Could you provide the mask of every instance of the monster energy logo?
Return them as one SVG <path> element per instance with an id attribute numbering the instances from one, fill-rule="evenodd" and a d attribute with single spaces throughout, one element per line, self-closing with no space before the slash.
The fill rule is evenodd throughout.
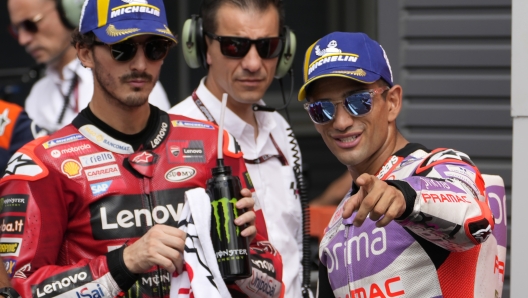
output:
<path id="1" fill-rule="evenodd" d="M 237 201 L 236 197 L 229 200 L 226 198 L 222 198 L 211 202 L 214 211 L 214 215 L 216 220 L 216 226 L 220 241 L 222 238 L 220 228 L 220 218 L 218 210 L 218 205 L 222 203 L 222 207 L 224 215 L 224 225 L 226 236 L 229 244 L 230 240 L 229 223 L 231 219 L 229 215 L 229 203 L 232 203 L 233 209 L 234 218 L 238 217 L 238 213 L 235 204 Z M 237 225 L 236 230 L 237 236 L 241 233 Z"/>

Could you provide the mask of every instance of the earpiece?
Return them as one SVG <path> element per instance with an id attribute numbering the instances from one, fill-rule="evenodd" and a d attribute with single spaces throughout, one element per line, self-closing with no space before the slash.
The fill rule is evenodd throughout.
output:
<path id="1" fill-rule="evenodd" d="M 72 30 L 79 26 L 80 17 L 84 1 L 82 0 L 56 0 L 56 6 L 61 20 L 64 26 Z"/>
<path id="2" fill-rule="evenodd" d="M 290 30 L 288 26 L 284 26 L 281 34 L 284 38 L 284 46 L 279 58 L 274 78 L 279 79 L 285 76 L 288 72 L 292 66 L 296 50 L 296 37 L 294 33 Z"/>
<path id="3" fill-rule="evenodd" d="M 182 31 L 182 49 L 184 58 L 188 66 L 194 69 L 195 68 L 204 67 L 206 70 L 208 67 L 205 56 L 206 54 L 206 44 L 203 36 L 202 19 L 197 15 L 192 15 L 191 19 L 187 19 L 184 24 Z"/>
<path id="4" fill-rule="evenodd" d="M 201 17 L 197 15 L 192 15 L 191 18 L 185 21 L 182 31 L 182 49 L 184 58 L 188 66 L 192 68 L 196 68 L 203 67 L 208 70 L 208 65 L 206 59 L 207 46 L 204 37 Z M 296 49 L 296 35 L 286 26 L 284 26 L 281 35 L 284 39 L 284 46 L 279 57 L 275 74 L 275 78 L 279 79 L 286 75 L 292 66 Z"/>

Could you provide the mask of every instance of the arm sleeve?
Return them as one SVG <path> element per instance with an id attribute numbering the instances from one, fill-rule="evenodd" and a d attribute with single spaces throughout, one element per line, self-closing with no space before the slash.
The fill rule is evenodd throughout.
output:
<path id="1" fill-rule="evenodd" d="M 61 183 L 60 179 L 48 172 L 42 163 L 33 158 L 29 158 L 27 154 L 21 154 L 17 152 L 11 160 L 12 164 L 18 162 L 23 167 L 25 162 L 28 169 L 27 173 L 31 172 L 30 164 L 34 171 L 41 171 L 39 175 L 22 178 L 17 178 L 12 176 L 4 177 L 0 184 L 0 196 L 4 202 L 0 215 L 4 223 L 11 225 L 13 229 L 2 229 L 0 249 L 3 260 L 14 264 L 11 281 L 15 289 L 24 297 L 52 297 L 64 294 L 74 296 L 78 293 L 97 291 L 101 297 L 115 297 L 121 290 L 109 271 L 106 255 L 82 259 L 74 264 L 66 264 L 67 254 L 63 239 L 67 229 L 71 208 L 74 208 L 73 199 L 68 197 L 68 192 Z"/>
<path id="2" fill-rule="evenodd" d="M 449 149 L 444 151 L 433 151 L 415 171 L 415 175 L 396 181 L 387 181 L 387 183 L 401 190 L 405 197 L 407 205 L 406 210 L 401 218 L 397 219 L 399 223 L 421 237 L 450 251 L 465 251 L 485 241 L 491 233 L 494 227 L 494 221 L 485 192 L 483 180 L 480 173 L 465 154 Z"/>

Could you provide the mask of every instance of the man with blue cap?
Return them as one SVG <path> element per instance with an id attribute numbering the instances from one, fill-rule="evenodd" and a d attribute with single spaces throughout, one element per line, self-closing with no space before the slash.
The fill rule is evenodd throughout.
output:
<path id="1" fill-rule="evenodd" d="M 75 31 L 72 42 L 83 66 L 92 70 L 94 81 L 94 92 L 90 104 L 68 125 L 50 136 L 29 143 L 14 154 L 0 183 L 0 194 L 2 205 L 0 212 L 4 226 L 0 238 L 1 255 L 4 261 L 13 264 L 12 285 L 24 297 L 170 297 L 171 277 L 185 274 L 193 281 L 193 272 L 198 274 L 210 270 L 205 264 L 183 264 L 185 254 L 199 254 L 199 250 L 187 250 L 186 233 L 178 228 L 187 190 L 204 186 L 217 162 L 218 128 L 208 123 L 166 113 L 148 103 L 148 97 L 157 81 L 163 61 L 176 40 L 167 25 L 163 0 L 86 0 L 84 5 L 79 29 Z M 224 132 L 223 161 L 241 181 L 243 198 L 235 204 L 237 208 L 248 210 L 233 221 L 241 227 L 241 235 L 252 239 L 256 236 L 254 201 L 251 196 L 251 185 L 242 155 L 232 137 Z M 194 276 L 194 280 L 203 279 L 201 286 L 214 288 L 214 282 L 205 276 Z M 280 255 L 276 254 L 269 259 L 280 269 Z M 192 294 L 192 289 L 188 287 L 175 292 Z M 182 152 L 192 148 L 192 159 Z"/>
<path id="2" fill-rule="evenodd" d="M 505 248 L 497 244 L 497 239 L 502 237 L 493 230 L 495 225 L 483 179 L 478 169 L 466 154 L 452 149 L 441 148 L 430 150 L 422 145 L 408 142 L 397 129 L 396 120 L 402 106 L 402 87 L 394 84 L 388 57 L 380 45 L 363 33 L 334 32 L 323 37 L 310 46 L 306 52 L 304 64 L 304 83 L 299 92 L 298 100 L 307 100 L 304 106 L 329 149 L 348 169 L 353 179 L 351 189 L 339 205 L 327 228 L 319 249 L 320 265 L 318 295 L 323 297 L 495 297 L 502 292 L 503 275 L 496 265 L 504 262 Z"/>

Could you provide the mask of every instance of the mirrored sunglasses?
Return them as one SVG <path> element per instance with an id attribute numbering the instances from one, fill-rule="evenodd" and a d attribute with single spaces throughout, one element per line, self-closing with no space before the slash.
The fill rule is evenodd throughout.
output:
<path id="1" fill-rule="evenodd" d="M 317 124 L 324 124 L 333 120 L 335 116 L 337 107 L 338 104 L 343 103 L 344 108 L 351 116 L 360 117 L 367 115 L 372 109 L 372 99 L 375 94 L 381 94 L 391 88 L 387 87 L 367 90 L 356 92 L 346 96 L 344 100 L 339 102 L 323 101 L 318 101 L 304 104 L 304 108 L 308 113 L 312 121 Z"/>

